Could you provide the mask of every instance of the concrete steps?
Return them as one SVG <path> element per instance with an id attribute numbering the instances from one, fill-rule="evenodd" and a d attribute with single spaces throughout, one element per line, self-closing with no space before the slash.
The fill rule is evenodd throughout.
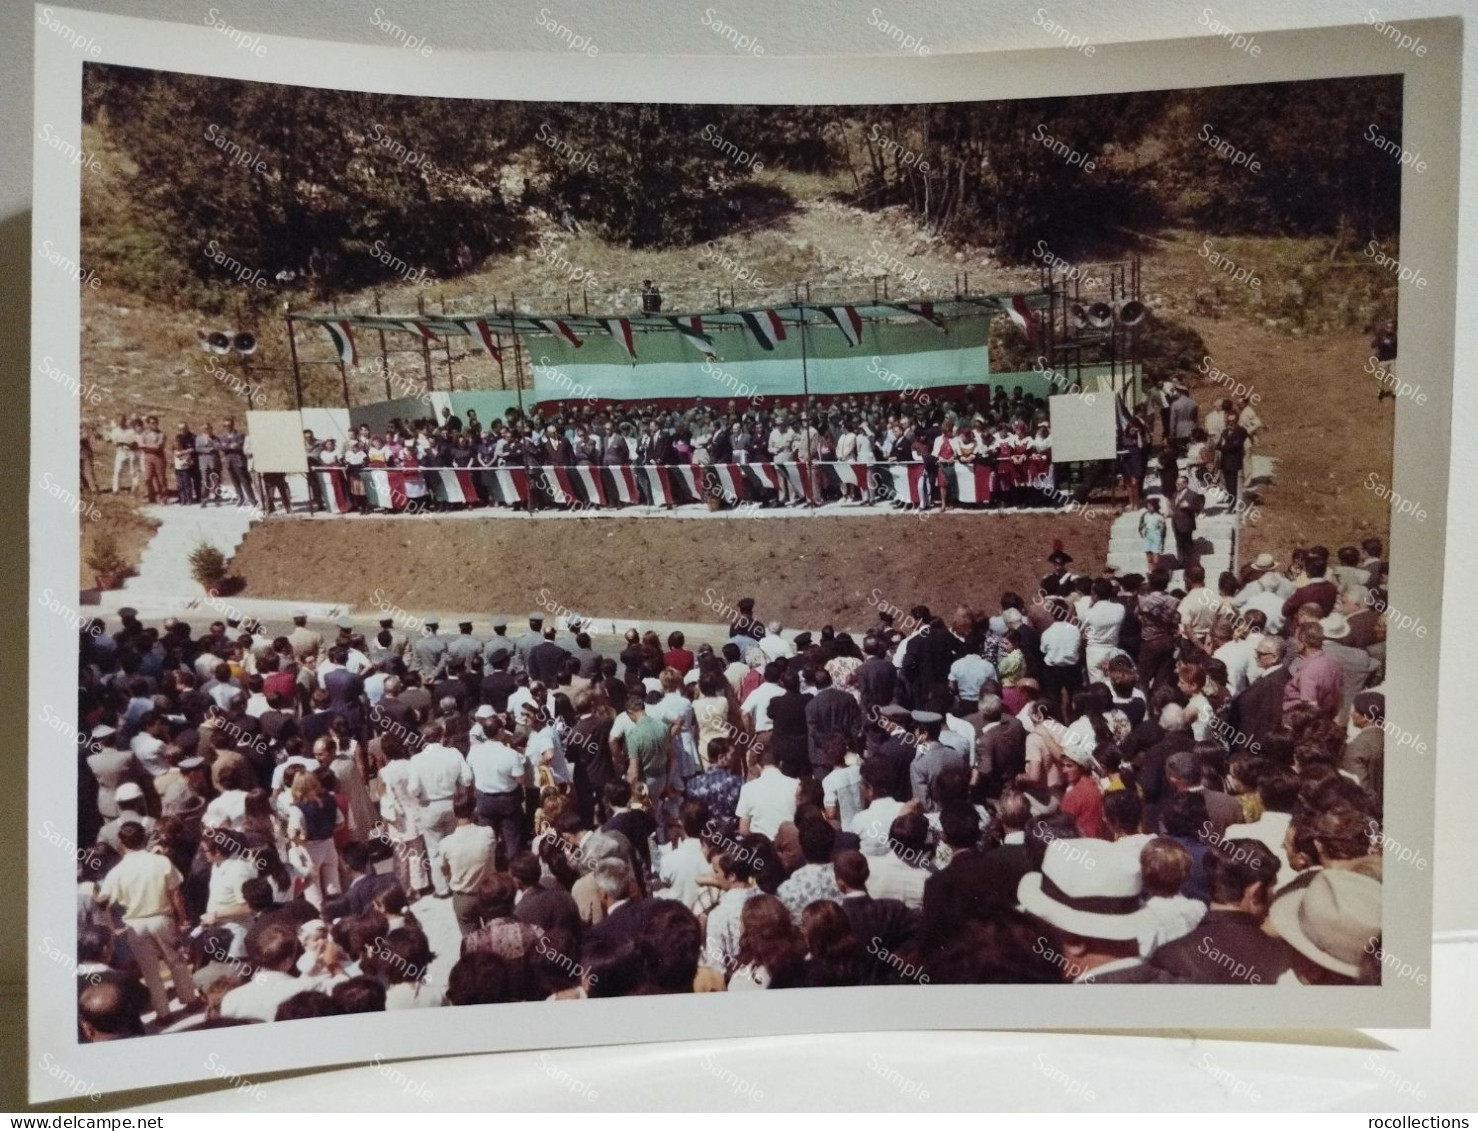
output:
<path id="1" fill-rule="evenodd" d="M 135 574 L 124 581 L 123 589 L 131 599 L 145 595 L 171 596 L 177 598 L 193 598 L 203 595 L 203 589 L 191 576 L 189 554 L 203 542 L 216 547 L 229 559 L 245 537 L 253 522 L 263 516 L 258 508 L 227 505 L 202 508 L 197 506 L 155 505 L 143 508 L 143 513 L 159 522 L 159 527 L 142 554 Z"/>
<path id="2" fill-rule="evenodd" d="M 1218 486 L 1211 487 L 1204 495 L 1205 507 L 1198 519 L 1196 538 L 1200 563 L 1206 572 L 1208 585 L 1213 587 L 1220 572 L 1236 570 L 1238 564 L 1233 555 L 1233 548 L 1242 517 L 1255 502 L 1258 490 L 1272 479 L 1276 460 L 1264 455 L 1252 455 L 1248 460 L 1239 508 L 1232 508 L 1230 496 Z M 1143 509 L 1118 515 L 1111 528 L 1106 564 L 1120 573 L 1146 573 L 1147 566 L 1139 524 Z M 1172 571 L 1172 587 L 1184 586 L 1184 574 L 1173 554 L 1174 534 L 1167 530 L 1167 554 L 1161 559 Z M 1146 480 L 1144 498 L 1163 498 L 1157 484 Z"/>

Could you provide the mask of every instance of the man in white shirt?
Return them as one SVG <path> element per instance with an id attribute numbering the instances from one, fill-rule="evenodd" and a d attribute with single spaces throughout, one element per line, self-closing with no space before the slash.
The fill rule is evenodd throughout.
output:
<path id="1" fill-rule="evenodd" d="M 846 830 L 860 837 L 860 851 L 871 858 L 889 852 L 888 833 L 893 821 L 904 808 L 905 803 L 896 800 L 889 794 L 891 769 L 880 759 L 868 759 L 861 766 L 862 800 L 864 806 L 853 818 Z"/>
<path id="2" fill-rule="evenodd" d="M 344 956 L 330 936 L 324 935 L 314 940 L 314 965 L 325 967 L 330 972 L 314 976 L 295 976 L 302 950 L 296 928 L 289 922 L 269 921 L 258 925 L 248 931 L 246 942 L 247 958 L 256 971 L 250 982 L 228 992 L 221 1001 L 220 1014 L 226 1018 L 269 1022 L 275 1020 L 278 1007 L 296 994 L 307 991 L 329 992 L 338 983 L 346 980 L 342 969 Z"/>
<path id="3" fill-rule="evenodd" d="M 433 721 L 422 727 L 423 746 L 410 760 L 409 791 L 420 804 L 419 822 L 428 860 L 435 861 L 442 838 L 450 834 L 457 826 L 452 806 L 458 795 L 473 787 L 473 772 L 459 751 L 443 744 L 445 732 L 442 723 Z M 432 879 L 437 898 L 450 898 L 452 892 L 440 867 L 431 867 Z"/>
<path id="4" fill-rule="evenodd" d="M 1264 612 L 1266 620 L 1266 631 L 1274 635 L 1281 635 L 1284 626 L 1283 605 L 1287 597 L 1281 594 L 1279 582 L 1287 582 L 1290 588 L 1287 596 L 1291 596 L 1291 584 L 1288 580 L 1273 572 L 1262 574 L 1256 583 L 1259 591 L 1247 599 L 1243 606 L 1244 614 L 1253 610 Z"/>
<path id="5" fill-rule="evenodd" d="M 997 672 L 993 665 L 977 651 L 968 651 L 951 665 L 948 676 L 950 686 L 957 699 L 958 713 L 971 714 L 975 710 L 984 682 L 997 679 Z"/>
<path id="6" fill-rule="evenodd" d="M 1262 775 L 1258 785 L 1258 794 L 1263 806 L 1263 812 L 1258 821 L 1228 825 L 1220 841 L 1211 843 L 1228 853 L 1235 853 L 1235 846 L 1228 843 L 1239 839 L 1252 839 L 1262 842 L 1278 857 L 1279 871 L 1276 886 L 1280 888 L 1300 874 L 1290 865 L 1285 848 L 1285 838 L 1298 797 L 1299 780 L 1296 774 L 1285 768 L 1270 769 Z"/>
<path id="7" fill-rule="evenodd" d="M 1126 616 L 1126 607 L 1115 598 L 1115 585 L 1109 578 L 1097 578 L 1094 583 L 1094 591 L 1089 605 L 1080 615 L 1083 637 L 1087 678 L 1090 683 L 1107 682 L 1107 676 L 1101 665 L 1118 649 L 1120 630 Z"/>
<path id="8" fill-rule="evenodd" d="M 433 875 L 440 872 L 451 890 L 453 910 L 462 935 L 466 936 L 481 927 L 480 906 L 485 882 L 495 869 L 496 839 L 492 829 L 474 823 L 476 807 L 474 799 L 470 795 L 457 798 L 452 807 L 457 827 L 439 841 L 438 857 L 431 857 Z"/>
<path id="9" fill-rule="evenodd" d="M 562 785 L 572 781 L 561 736 L 553 718 L 531 702 L 523 707 L 523 714 L 530 731 L 525 749 L 525 756 L 528 766 L 531 782 L 537 781 L 538 769 L 546 764 L 554 782 Z"/>
<path id="10" fill-rule="evenodd" d="M 756 735 L 773 731 L 773 725 L 768 708 L 770 701 L 785 692 L 779 681 L 785 667 L 782 662 L 773 660 L 765 666 L 765 680 L 748 695 L 741 706 L 741 715 L 752 733 Z"/>
<path id="11" fill-rule="evenodd" d="M 1043 658 L 1042 696 L 1060 717 L 1068 717 L 1067 705 L 1078 689 L 1081 681 L 1080 657 L 1082 640 L 1080 629 L 1073 621 L 1069 606 L 1062 599 L 1050 598 L 1047 607 L 1054 621 L 1042 632 L 1040 641 Z"/>
<path id="12" fill-rule="evenodd" d="M 704 826 L 708 821 L 707 804 L 697 799 L 683 802 L 679 812 L 679 818 L 683 831 L 682 839 L 675 845 L 668 846 L 661 854 L 658 865 L 658 874 L 663 886 L 653 892 L 654 896 L 674 899 L 691 909 L 702 891 L 697 878 L 708 873 L 710 868 L 702 837 Z"/>
<path id="13" fill-rule="evenodd" d="M 524 757 L 502 740 L 504 732 L 499 718 L 493 715 L 481 723 L 486 739 L 470 746 L 467 763 L 472 773 L 476 799 L 477 823 L 494 828 L 503 844 L 507 859 L 511 861 L 521 850 L 523 809 L 522 804 L 522 788 L 528 779 Z"/>
<path id="14" fill-rule="evenodd" d="M 897 816 L 889 827 L 886 835 L 887 851 L 869 858 L 869 873 L 866 888 L 868 895 L 874 899 L 896 899 L 915 909 L 922 907 L 925 884 L 930 873 L 922 864 L 927 858 L 928 821 L 921 812 L 911 811 Z"/>
<path id="15" fill-rule="evenodd" d="M 189 930 L 189 920 L 181 892 L 182 876 L 167 856 L 147 851 L 147 833 L 142 825 L 130 822 L 120 826 L 117 837 L 124 856 L 102 881 L 94 898 L 99 904 L 119 906 L 131 951 L 137 961 L 156 1013 L 161 1021 L 169 1016 L 169 996 L 159 975 L 162 963 L 171 969 L 175 995 L 186 1008 L 197 1000 L 189 963 L 178 947 L 178 933 Z"/>
<path id="16" fill-rule="evenodd" d="M 741 835 L 756 833 L 773 839 L 782 824 L 793 819 L 796 808 L 796 781 L 783 774 L 775 763 L 773 752 L 767 746 L 761 753 L 762 771 L 757 778 L 744 784 L 740 790 L 736 811 Z"/>
<path id="17" fill-rule="evenodd" d="M 168 721 L 164 715 L 150 710 L 140 718 L 139 729 L 130 742 L 130 748 L 140 765 L 153 777 L 157 777 L 171 768 L 164 756 L 168 731 Z"/>
<path id="18" fill-rule="evenodd" d="M 770 661 L 793 658 L 796 654 L 795 646 L 782 636 L 782 623 L 776 620 L 770 622 L 767 628 L 766 634 L 759 642 L 759 647 Z"/>
<path id="19" fill-rule="evenodd" d="M 1219 647 L 1213 654 L 1213 658 L 1219 660 L 1225 665 L 1228 675 L 1227 690 L 1230 695 L 1236 695 L 1244 689 L 1262 673 L 1256 662 L 1256 646 L 1261 641 L 1267 617 L 1261 610 L 1251 609 L 1243 613 L 1236 623 L 1233 639 Z"/>

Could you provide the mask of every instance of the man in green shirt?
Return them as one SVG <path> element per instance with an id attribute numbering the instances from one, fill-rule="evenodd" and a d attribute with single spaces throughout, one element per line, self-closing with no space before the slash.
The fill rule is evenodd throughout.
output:
<path id="1" fill-rule="evenodd" d="M 669 728 L 665 723 L 647 714 L 645 704 L 639 694 L 634 693 L 628 696 L 626 707 L 627 725 L 613 736 L 613 742 L 623 742 L 628 761 L 627 778 L 634 787 L 638 781 L 644 782 L 654 806 L 659 808 L 671 792 L 671 777 L 673 766 L 673 750 Z"/>

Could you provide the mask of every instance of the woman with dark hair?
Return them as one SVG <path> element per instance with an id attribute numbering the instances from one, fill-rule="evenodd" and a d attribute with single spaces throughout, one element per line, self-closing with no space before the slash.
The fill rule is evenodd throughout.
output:
<path id="1" fill-rule="evenodd" d="M 417 927 L 409 926 L 391 930 L 383 940 L 378 940 L 369 948 L 365 962 L 368 972 L 386 983 L 385 1010 L 393 1010 L 441 1006 L 447 1004 L 444 993 L 430 985 L 428 979 L 429 966 L 436 957 L 424 932 Z"/>
<path id="2" fill-rule="evenodd" d="M 805 940 L 807 955 L 804 971 L 805 985 L 810 987 L 853 986 L 860 984 L 862 974 L 863 952 L 851 926 L 851 922 L 839 904 L 832 900 L 817 900 L 804 907 L 801 919 L 801 932 Z"/>
<path id="3" fill-rule="evenodd" d="M 789 988 L 805 984 L 806 942 L 783 903 L 772 895 L 758 894 L 744 902 L 740 915 L 740 931 L 737 966 L 729 982 L 729 990 L 774 989 Z"/>

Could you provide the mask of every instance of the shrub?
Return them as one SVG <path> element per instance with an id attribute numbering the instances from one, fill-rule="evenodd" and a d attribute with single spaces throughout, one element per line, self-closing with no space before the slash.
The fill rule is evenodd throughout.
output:
<path id="1" fill-rule="evenodd" d="M 97 537 L 87 558 L 87 564 L 98 578 L 116 577 L 127 569 L 128 564 L 118 549 L 114 535 L 104 532 Z"/>
<path id="2" fill-rule="evenodd" d="M 227 557 L 217 548 L 202 541 L 189 555 L 189 562 L 193 578 L 207 590 L 215 590 L 228 575 Z"/>

